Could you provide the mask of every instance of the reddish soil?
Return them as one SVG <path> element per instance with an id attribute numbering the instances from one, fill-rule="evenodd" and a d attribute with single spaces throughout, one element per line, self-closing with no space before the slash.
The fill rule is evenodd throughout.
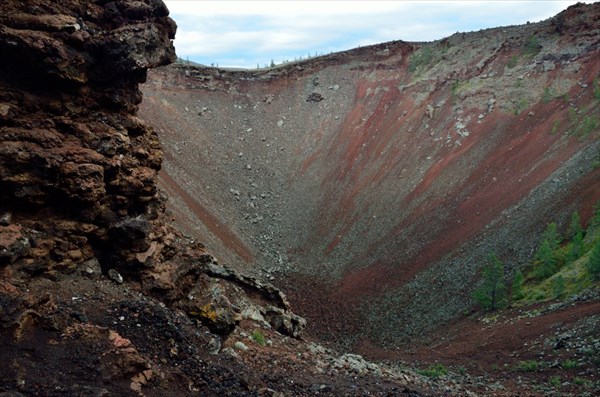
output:
<path id="1" fill-rule="evenodd" d="M 596 355 L 588 357 L 568 342 L 561 342 L 557 336 L 579 327 L 589 319 L 594 318 L 594 322 L 587 326 L 586 332 L 593 338 L 598 338 L 598 324 L 600 312 L 600 300 L 594 300 L 572 305 L 544 314 L 526 317 L 525 313 L 543 309 L 549 304 L 541 304 L 519 309 L 510 309 L 502 312 L 497 316 L 497 320 L 486 324 L 481 316 L 472 316 L 458 320 L 446 326 L 444 332 L 439 334 L 437 339 L 426 341 L 416 341 L 395 351 L 380 349 L 365 340 L 359 342 L 356 346 L 357 351 L 373 360 L 400 360 L 413 363 L 422 368 L 440 363 L 455 370 L 466 370 L 470 375 L 487 377 L 489 382 L 499 381 L 507 388 L 506 394 L 497 393 L 493 395 L 508 395 L 524 393 L 534 396 L 548 394 L 529 389 L 537 384 L 547 384 L 551 378 L 560 378 L 571 383 L 560 388 L 561 392 L 570 395 L 579 395 L 590 390 L 589 384 L 582 386 L 572 382 L 575 378 L 586 378 L 590 382 L 600 382 L 598 367 L 598 352 L 590 351 Z M 534 371 L 523 373 L 518 369 L 522 362 L 539 362 L 541 367 Z M 527 384 L 517 383 L 517 378 L 528 377 Z M 564 368 L 565 362 L 578 363 L 572 368 Z"/>

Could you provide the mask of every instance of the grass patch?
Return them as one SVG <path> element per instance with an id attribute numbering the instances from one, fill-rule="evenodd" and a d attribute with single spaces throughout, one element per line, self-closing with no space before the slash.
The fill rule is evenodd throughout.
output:
<path id="1" fill-rule="evenodd" d="M 584 117 L 580 124 L 576 130 L 576 135 L 580 137 L 581 139 L 585 139 L 591 132 L 598 130 L 599 126 L 600 126 L 598 121 L 595 117 L 585 116 Z"/>
<path id="2" fill-rule="evenodd" d="M 519 115 L 523 110 L 527 108 L 528 104 L 527 100 L 523 98 L 519 100 L 514 104 L 513 112 L 515 115 Z"/>
<path id="3" fill-rule="evenodd" d="M 552 376 L 549 380 L 550 385 L 551 385 L 556 388 L 558 388 L 560 385 L 561 387 L 562 382 L 560 378 L 561 377 L 556 376 Z"/>
<path id="4" fill-rule="evenodd" d="M 453 97 L 455 97 L 458 91 L 460 84 L 461 83 L 457 80 L 455 81 L 454 81 L 451 87 L 452 98 Z"/>
<path id="5" fill-rule="evenodd" d="M 546 87 L 543 92 L 542 95 L 542 101 L 545 103 L 547 103 L 551 101 L 557 97 L 555 90 L 550 87 Z"/>
<path id="6" fill-rule="evenodd" d="M 525 361 L 520 361 L 514 368 L 515 371 L 520 372 L 535 372 L 539 371 L 542 367 L 542 364 L 534 360 L 529 360 Z"/>
<path id="7" fill-rule="evenodd" d="M 417 70 L 432 66 L 439 62 L 444 54 L 448 51 L 449 47 L 445 46 L 433 45 L 426 45 L 414 51 L 410 57 L 408 65 L 408 71 L 411 73 L 415 73 Z"/>
<path id="8" fill-rule="evenodd" d="M 582 386 L 586 388 L 591 387 L 592 384 L 593 383 L 588 380 L 580 377 L 574 377 L 572 381 L 575 385 L 580 386 Z"/>
<path id="9" fill-rule="evenodd" d="M 555 120 L 552 125 L 551 132 L 551 134 L 556 134 L 558 131 L 560 126 L 560 122 L 559 120 Z"/>
<path id="10" fill-rule="evenodd" d="M 576 261 L 567 264 L 560 268 L 557 273 L 548 278 L 540 280 L 535 279 L 531 273 L 526 276 L 526 282 L 523 288 L 523 298 L 519 302 L 526 303 L 532 303 L 546 300 L 559 298 L 564 299 L 574 295 L 593 285 L 591 278 L 586 269 L 586 264 L 590 256 L 590 251 Z"/>
<path id="11" fill-rule="evenodd" d="M 562 368 L 568 370 L 576 368 L 578 365 L 578 363 L 574 360 L 565 360 L 561 365 Z"/>
<path id="12" fill-rule="evenodd" d="M 507 67 L 511 69 L 517 66 L 519 58 L 517 55 L 513 55 L 509 60 L 507 63 Z"/>
<path id="13" fill-rule="evenodd" d="M 446 367 L 442 364 L 435 364 L 425 369 L 419 370 L 416 372 L 420 374 L 420 375 L 435 379 L 447 375 L 448 371 Z"/>
<path id="14" fill-rule="evenodd" d="M 251 335 L 251 338 L 253 341 L 261 346 L 265 346 L 267 343 L 265 336 L 263 335 L 261 331 L 257 329 L 258 330 L 254 330 Z"/>

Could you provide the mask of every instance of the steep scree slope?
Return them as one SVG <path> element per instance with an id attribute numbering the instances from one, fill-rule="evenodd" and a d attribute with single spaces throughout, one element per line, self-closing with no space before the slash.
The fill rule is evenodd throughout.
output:
<path id="1" fill-rule="evenodd" d="M 238 268 L 273 280 L 291 296 L 292 304 L 309 319 L 309 327 L 323 337 L 338 338 L 341 332 L 349 343 L 366 337 L 388 347 L 435 330 L 471 307 L 470 293 L 477 283 L 478 272 L 489 252 L 494 252 L 514 270 L 528 262 L 546 222 L 557 221 L 561 226 L 576 208 L 586 219 L 600 197 L 599 138 L 600 4 L 577 5 L 541 23 L 456 34 L 432 43 L 391 42 L 262 70 L 228 70 L 177 65 L 152 71 L 145 86 L 140 116 L 157 127 L 165 148 L 165 167 L 159 180 L 169 193 L 172 214 L 182 230 L 207 244 L 216 256 Z"/>

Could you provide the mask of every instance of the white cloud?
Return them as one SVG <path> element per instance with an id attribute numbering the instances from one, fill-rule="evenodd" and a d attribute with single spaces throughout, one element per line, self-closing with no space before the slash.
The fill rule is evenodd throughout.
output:
<path id="1" fill-rule="evenodd" d="M 359 44 L 363 45 L 395 40 L 418 41 L 429 41 L 442 38 L 458 31 L 468 31 L 500 26 L 534 22 L 553 16 L 577 1 L 356 1 L 185 1 L 167 0 L 166 3 L 179 26 L 175 42 L 178 55 L 203 63 L 218 63 L 224 67 L 234 60 L 237 66 L 255 67 L 257 63 L 264 64 L 273 59 L 292 59 L 296 56 L 304 56 L 308 53 L 347 50 Z"/>

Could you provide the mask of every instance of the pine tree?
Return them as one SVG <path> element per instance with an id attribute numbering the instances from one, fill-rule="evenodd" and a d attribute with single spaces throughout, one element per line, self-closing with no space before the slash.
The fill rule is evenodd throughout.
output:
<path id="1" fill-rule="evenodd" d="M 600 227 L 600 201 L 598 201 L 594 207 L 594 213 L 592 218 L 589 222 L 588 228 L 595 228 Z"/>
<path id="2" fill-rule="evenodd" d="M 488 258 L 488 264 L 483 269 L 483 282 L 481 286 L 474 291 L 473 296 L 477 302 L 481 305 L 484 310 L 495 310 L 504 304 L 506 297 L 506 289 L 504 281 L 504 268 L 503 263 L 499 260 L 495 254 L 490 254 Z"/>
<path id="3" fill-rule="evenodd" d="M 275 64 L 273 59 L 271 59 L 270 67 L 273 68 L 271 67 L 275 67 Z"/>
<path id="4" fill-rule="evenodd" d="M 580 231 L 574 236 L 571 244 L 570 249 L 567 255 L 567 262 L 572 262 L 578 259 L 583 255 L 584 247 L 583 232 Z"/>
<path id="5" fill-rule="evenodd" d="M 579 233 L 583 233 L 583 230 L 581 224 L 580 217 L 577 211 L 575 211 L 572 215 L 570 224 L 567 230 L 566 238 L 571 239 L 572 239 Z"/>
<path id="6" fill-rule="evenodd" d="M 557 227 L 556 223 L 550 223 L 547 227 L 542 236 L 542 241 L 547 241 L 551 250 L 553 251 L 559 248 L 562 239 L 557 231 Z"/>
<path id="7" fill-rule="evenodd" d="M 556 299 L 561 297 L 564 293 L 566 285 L 564 277 L 560 275 L 557 275 L 552 281 L 552 290 L 553 298 Z"/>
<path id="8" fill-rule="evenodd" d="M 536 254 L 536 258 L 539 262 L 538 267 L 534 271 L 535 276 L 541 279 L 544 279 L 554 274 L 556 270 L 556 261 L 553 250 L 551 248 L 551 244 L 548 240 L 544 240 L 538 250 Z"/>
<path id="9" fill-rule="evenodd" d="M 586 266 L 592 278 L 596 280 L 600 280 L 600 239 L 596 239 L 593 246 L 589 259 Z"/>
<path id="10" fill-rule="evenodd" d="M 523 285 L 524 281 L 524 277 L 521 271 L 516 271 L 516 272 L 513 279 L 511 291 L 511 295 L 513 300 L 519 300 L 523 298 L 524 296 Z"/>

